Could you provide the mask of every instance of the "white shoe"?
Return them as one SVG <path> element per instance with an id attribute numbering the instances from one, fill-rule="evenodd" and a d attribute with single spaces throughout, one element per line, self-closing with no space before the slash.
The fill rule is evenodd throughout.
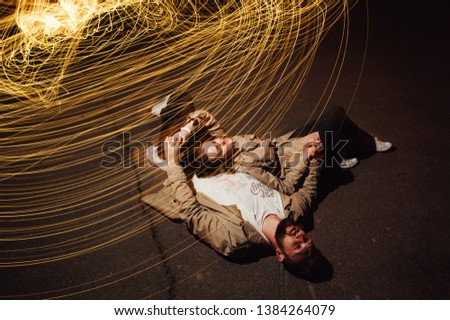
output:
<path id="1" fill-rule="evenodd" d="M 348 169 L 354 167 L 358 163 L 358 159 L 356 158 L 353 158 L 349 159 L 343 159 L 339 164 L 339 166 L 343 169 Z"/>
<path id="2" fill-rule="evenodd" d="M 151 112 L 152 113 L 157 116 L 159 116 L 161 115 L 161 111 L 166 107 L 170 98 L 171 94 L 168 95 L 152 107 Z"/>
<path id="3" fill-rule="evenodd" d="M 159 167 L 160 167 L 164 164 L 164 160 L 163 160 L 159 157 L 158 152 L 157 146 L 149 146 L 147 149 L 147 157 L 150 162 L 155 165 Z"/>
<path id="4" fill-rule="evenodd" d="M 392 143 L 388 142 L 384 142 L 380 140 L 376 137 L 374 137 L 374 139 L 376 147 L 376 151 L 379 152 L 383 152 L 387 151 L 392 147 Z"/>

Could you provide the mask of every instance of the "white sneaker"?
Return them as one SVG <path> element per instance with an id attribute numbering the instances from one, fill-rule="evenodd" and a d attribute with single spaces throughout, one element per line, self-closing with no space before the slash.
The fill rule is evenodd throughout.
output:
<path id="1" fill-rule="evenodd" d="M 387 151 L 392 147 L 392 143 L 388 142 L 384 142 L 380 140 L 376 137 L 374 137 L 374 139 L 376 147 L 376 151 L 379 152 L 383 152 Z"/>
<path id="2" fill-rule="evenodd" d="M 343 159 L 339 164 L 339 166 L 343 169 L 348 169 L 354 167 L 358 163 L 358 159 L 356 158 L 353 158 L 349 159 Z"/>
<path id="3" fill-rule="evenodd" d="M 161 111 L 166 107 L 171 95 L 170 93 L 169 95 L 168 95 L 152 107 L 151 112 L 152 113 L 157 116 L 159 116 L 161 115 Z"/>
<path id="4" fill-rule="evenodd" d="M 159 167 L 161 167 L 164 163 L 165 161 L 160 158 L 158 154 L 158 151 L 157 146 L 149 146 L 147 149 L 147 157 L 150 162 L 155 165 Z"/>

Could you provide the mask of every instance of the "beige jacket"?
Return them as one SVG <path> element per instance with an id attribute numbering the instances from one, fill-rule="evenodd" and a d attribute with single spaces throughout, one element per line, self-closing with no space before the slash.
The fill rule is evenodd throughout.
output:
<path id="1" fill-rule="evenodd" d="M 168 177 L 164 183 L 164 188 L 157 193 L 144 196 L 141 200 L 171 219 L 180 220 L 185 224 L 189 231 L 216 251 L 225 256 L 236 259 L 257 255 L 262 250 L 267 250 L 271 248 L 270 244 L 259 234 L 257 230 L 242 218 L 240 212 L 236 206 L 224 206 L 220 205 L 210 198 L 200 193 L 195 195 L 189 184 L 181 167 L 166 168 Z M 320 170 L 317 160 L 312 160 L 310 168 L 302 188 L 290 196 L 281 194 L 286 216 L 297 220 L 310 209 L 316 197 L 318 177 Z"/>

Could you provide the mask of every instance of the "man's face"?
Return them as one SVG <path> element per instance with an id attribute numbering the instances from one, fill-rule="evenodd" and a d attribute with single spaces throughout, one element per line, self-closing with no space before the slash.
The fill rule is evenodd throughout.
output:
<path id="1" fill-rule="evenodd" d="M 311 256 L 313 248 L 313 241 L 305 235 L 304 231 L 295 225 L 288 225 L 286 228 L 286 236 L 282 239 L 284 251 L 285 256 L 293 263 L 299 263 L 305 260 Z"/>
<path id="2" fill-rule="evenodd" d="M 223 160 L 232 153 L 232 142 L 231 138 L 227 137 L 221 138 L 216 138 L 212 140 L 208 141 L 202 145 L 203 152 L 207 155 L 208 159 L 211 161 Z"/>

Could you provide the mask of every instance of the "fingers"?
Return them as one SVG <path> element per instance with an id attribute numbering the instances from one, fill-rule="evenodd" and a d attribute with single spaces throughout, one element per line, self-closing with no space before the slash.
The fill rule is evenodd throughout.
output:
<path id="1" fill-rule="evenodd" d="M 167 136 L 164 140 L 165 146 L 165 150 L 166 158 L 168 161 L 168 165 L 171 166 L 175 166 L 179 164 L 180 163 L 179 154 L 179 149 L 178 144 L 173 136 Z"/>
<path id="2" fill-rule="evenodd" d="M 168 146 L 172 146 L 173 138 L 171 136 L 167 136 L 165 140 L 166 145 Z"/>
<path id="3" fill-rule="evenodd" d="M 314 139 L 314 141 L 309 141 L 311 142 L 307 143 L 308 151 L 308 156 L 311 158 L 319 159 L 319 158 L 323 157 L 324 146 L 323 145 L 319 137 L 318 139 Z"/>
<path id="4" fill-rule="evenodd" d="M 174 134 L 176 135 L 172 136 L 172 145 L 178 144 L 180 140 L 180 138 L 178 134 Z"/>
<path id="5" fill-rule="evenodd" d="M 316 154 L 316 148 L 313 146 L 312 146 L 308 148 L 308 157 L 310 158 L 314 158 Z"/>
<path id="6" fill-rule="evenodd" d="M 177 139 L 172 136 L 167 136 L 164 140 L 164 142 L 166 146 L 166 148 L 165 148 L 167 151 L 172 153 L 179 152 L 180 146 L 178 139 Z"/>
<path id="7" fill-rule="evenodd" d="M 178 139 L 177 137 L 171 136 L 167 136 L 164 141 L 170 146 L 175 146 L 179 144 Z"/>
<path id="8" fill-rule="evenodd" d="M 186 140 L 186 137 L 182 134 L 180 134 L 180 131 L 172 136 L 172 141 L 174 145 L 180 145 L 180 146 L 184 144 Z"/>
<path id="9" fill-rule="evenodd" d="M 320 142 L 320 139 L 318 143 L 317 141 L 316 148 L 318 152 L 322 152 L 324 149 L 324 147 L 321 141 Z"/>
<path id="10" fill-rule="evenodd" d="M 184 136 L 180 135 L 178 135 L 177 138 L 176 143 L 180 144 L 180 145 L 184 144 L 185 140 Z"/>
<path id="11" fill-rule="evenodd" d="M 320 138 L 316 138 L 318 139 L 315 139 L 314 144 L 317 148 L 318 149 L 323 149 L 323 144 Z"/>

